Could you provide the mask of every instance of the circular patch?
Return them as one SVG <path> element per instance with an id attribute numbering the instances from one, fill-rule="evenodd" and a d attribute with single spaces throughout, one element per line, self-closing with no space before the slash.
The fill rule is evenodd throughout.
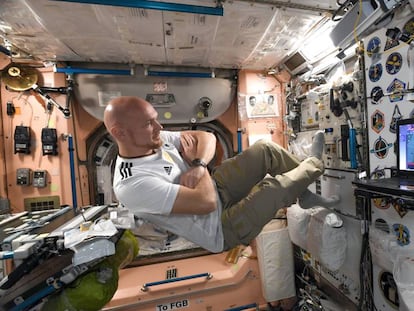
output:
<path id="1" fill-rule="evenodd" d="M 392 147 L 392 143 L 388 144 L 381 136 L 374 142 L 373 148 L 370 151 L 370 153 L 374 153 L 378 158 L 382 159 L 386 157 L 388 152 L 388 149 Z"/>
<path id="2" fill-rule="evenodd" d="M 373 179 L 377 179 L 386 178 L 384 169 L 377 168 L 370 174 L 370 178 Z"/>
<path id="3" fill-rule="evenodd" d="M 408 245 L 410 242 L 410 234 L 409 230 L 405 225 L 399 224 L 393 224 L 392 228 L 394 233 L 397 238 L 397 243 L 402 246 Z"/>
<path id="4" fill-rule="evenodd" d="M 369 78 L 372 82 L 376 82 L 381 78 L 383 70 L 382 65 L 379 63 L 378 63 L 370 66 L 368 76 L 369 74 Z"/>
<path id="5" fill-rule="evenodd" d="M 384 96 L 384 93 L 381 87 L 379 86 L 375 86 L 371 91 L 371 103 L 373 104 L 377 104 L 381 103 Z"/>
<path id="6" fill-rule="evenodd" d="M 399 305 L 398 287 L 397 286 L 393 276 L 392 272 L 385 271 L 381 271 L 381 272 L 378 277 L 378 280 L 380 291 L 385 299 L 391 308 L 392 307 L 398 309 Z"/>
<path id="7" fill-rule="evenodd" d="M 411 37 L 414 36 L 414 18 L 412 18 L 408 21 L 407 21 L 403 27 L 402 31 L 410 35 Z"/>
<path id="8" fill-rule="evenodd" d="M 367 46 L 367 55 L 370 57 L 374 54 L 378 53 L 380 50 L 381 45 L 381 41 L 378 37 L 374 37 L 370 39 Z"/>
<path id="9" fill-rule="evenodd" d="M 372 199 L 375 207 L 379 209 L 388 209 L 390 206 L 390 201 L 389 199 L 385 197 L 380 197 L 382 198 L 374 198 Z"/>
<path id="10" fill-rule="evenodd" d="M 397 73 L 400 71 L 403 62 L 401 54 L 397 52 L 396 52 L 389 55 L 386 62 L 386 71 L 390 74 L 392 75 Z"/>

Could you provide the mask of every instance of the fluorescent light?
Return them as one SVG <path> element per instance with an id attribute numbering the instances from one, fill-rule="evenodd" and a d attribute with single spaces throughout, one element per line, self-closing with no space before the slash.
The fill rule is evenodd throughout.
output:
<path id="1" fill-rule="evenodd" d="M 117 6 L 134 8 L 151 9 L 156 10 L 171 11 L 189 13 L 211 15 L 216 15 L 223 16 L 223 9 L 221 6 L 213 7 L 200 6 L 183 4 L 175 3 L 170 3 L 154 1 L 140 0 L 53 0 L 55 1 L 72 2 L 79 3 L 92 4 L 113 6 Z"/>
<path id="2" fill-rule="evenodd" d="M 321 58 L 330 53 L 335 49 L 335 47 L 330 36 L 331 31 L 335 24 L 331 22 L 326 22 L 324 25 L 315 31 L 314 31 L 312 35 L 305 39 L 303 46 L 300 50 L 305 56 L 308 59 L 312 62 L 317 61 Z"/>

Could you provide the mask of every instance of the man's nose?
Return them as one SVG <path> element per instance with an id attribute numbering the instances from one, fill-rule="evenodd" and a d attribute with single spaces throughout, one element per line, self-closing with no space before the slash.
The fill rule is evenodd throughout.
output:
<path id="1" fill-rule="evenodd" d="M 162 130 L 163 128 L 163 127 L 157 120 L 156 123 L 159 129 Z"/>

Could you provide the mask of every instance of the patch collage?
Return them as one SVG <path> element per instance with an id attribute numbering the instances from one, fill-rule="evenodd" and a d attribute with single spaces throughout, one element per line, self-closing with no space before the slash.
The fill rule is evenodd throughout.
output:
<path id="1" fill-rule="evenodd" d="M 375 32 L 364 42 L 365 48 L 365 62 L 368 136 L 370 167 L 370 178 L 383 178 L 389 176 L 389 168 L 396 166 L 396 133 L 398 119 L 414 118 L 414 17 L 411 15 L 397 21 L 386 29 L 381 29 Z M 407 209 L 404 202 L 395 197 L 382 195 L 372 199 L 373 215 L 373 223 L 376 228 L 394 236 L 398 245 L 403 247 L 411 243 L 411 234 L 410 229 L 414 230 L 411 225 L 413 216 Z M 382 297 L 386 296 L 383 292 Z"/>
<path id="2" fill-rule="evenodd" d="M 411 43 L 414 39 L 414 17 L 408 20 L 400 27 L 397 26 L 383 30 L 372 37 L 367 41 L 365 53 L 366 57 L 366 63 L 370 62 L 371 64 L 367 70 L 368 81 L 367 86 L 369 126 L 373 133 L 371 135 L 369 152 L 380 160 L 387 158 L 392 148 L 395 144 L 395 137 L 397 121 L 404 118 L 414 117 L 414 108 L 410 111 L 406 111 L 412 103 L 404 98 L 408 95 L 413 95 L 414 91 L 413 79 L 414 71 L 414 48 Z M 404 110 L 400 108 L 404 106 Z M 382 167 L 386 167 L 385 163 Z"/>

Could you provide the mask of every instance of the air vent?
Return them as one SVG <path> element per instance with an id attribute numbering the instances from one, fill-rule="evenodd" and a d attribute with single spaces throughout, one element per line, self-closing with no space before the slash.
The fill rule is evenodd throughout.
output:
<path id="1" fill-rule="evenodd" d="M 135 17 L 144 18 L 148 18 L 148 14 L 146 10 L 145 9 L 133 8 L 129 8 L 130 16 Z"/>
<path id="2" fill-rule="evenodd" d="M 26 211 L 30 211 L 31 212 L 36 211 L 40 211 L 54 209 L 60 209 L 60 201 L 59 196 L 46 196 L 42 197 L 24 198 L 24 207 Z"/>
<path id="3" fill-rule="evenodd" d="M 168 269 L 166 272 L 166 279 L 172 279 L 177 277 L 177 269 L 175 268 L 170 268 L 172 269 Z"/>

